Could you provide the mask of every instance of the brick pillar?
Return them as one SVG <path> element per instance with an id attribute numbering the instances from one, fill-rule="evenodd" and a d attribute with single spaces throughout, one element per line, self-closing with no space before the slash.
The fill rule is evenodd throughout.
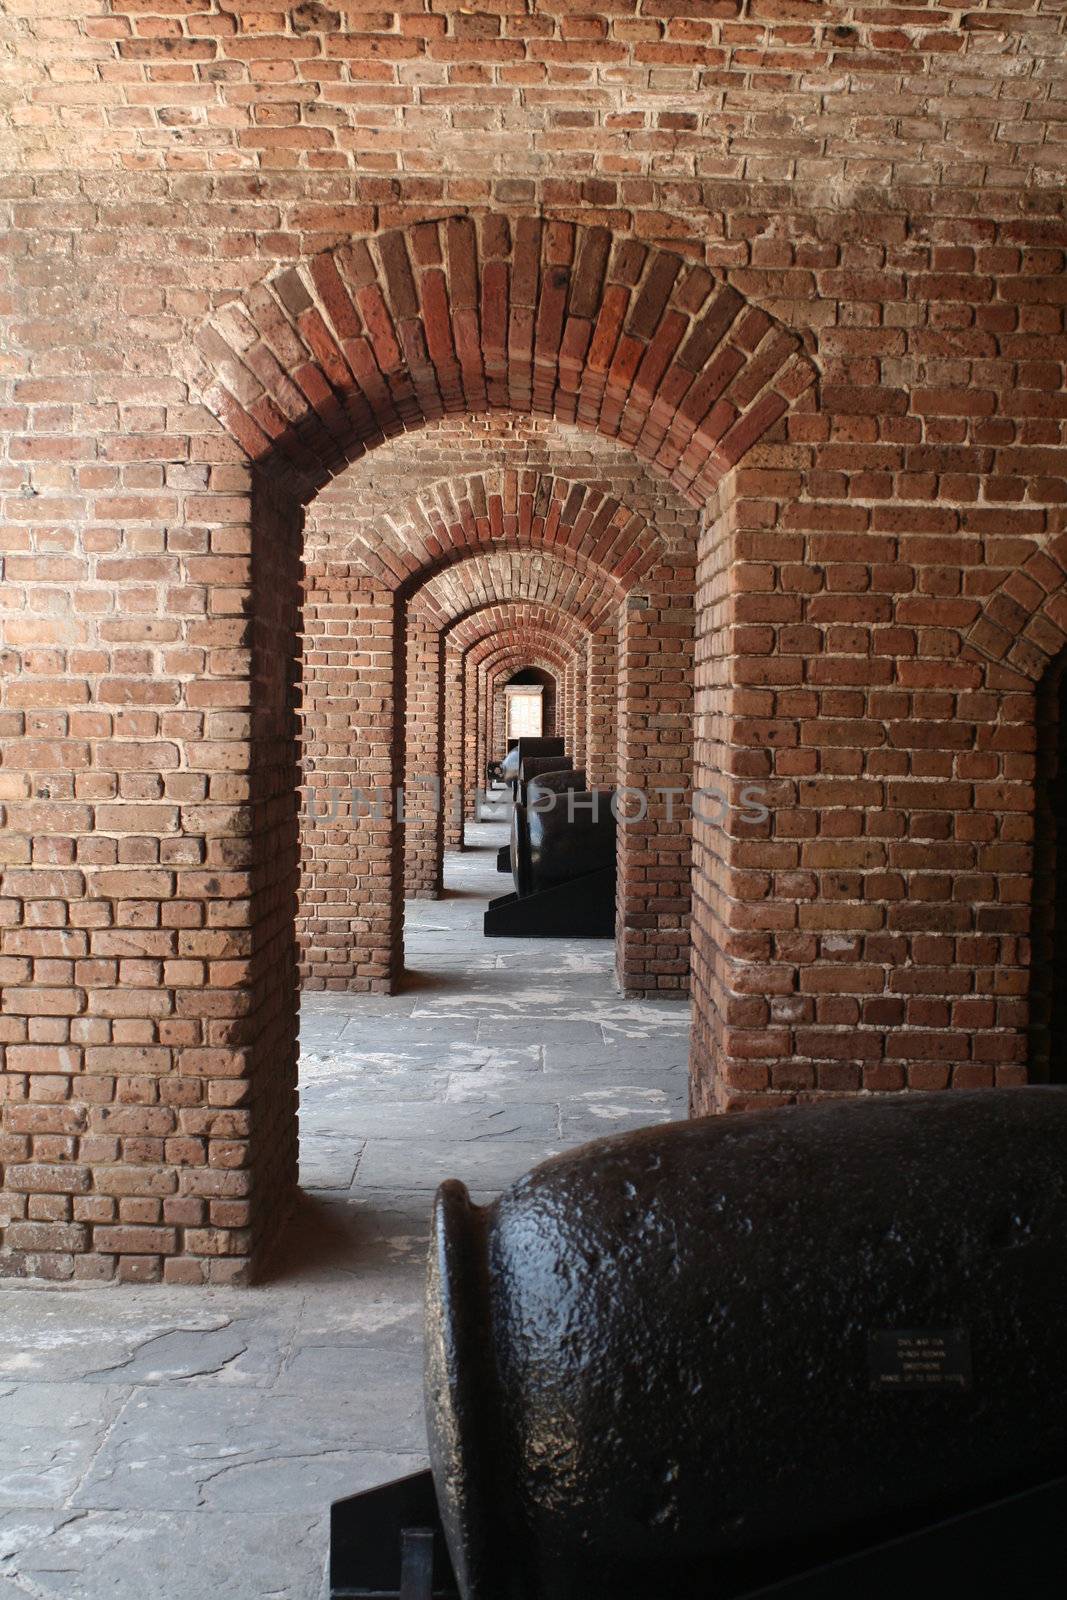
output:
<path id="1" fill-rule="evenodd" d="M 592 787 L 610 786 L 616 782 L 618 769 L 618 731 L 617 636 L 614 628 L 601 628 L 590 636 L 586 718 L 587 730 L 586 767 Z"/>
<path id="2" fill-rule="evenodd" d="M 619 879 L 619 919 L 616 953 L 618 979 L 625 992 L 684 991 L 689 968 L 690 830 L 686 799 L 692 776 L 692 707 L 693 605 L 686 572 L 657 567 L 624 601 L 621 610 L 619 656 L 620 782 L 644 795 L 624 807 L 627 815 L 647 806 L 644 816 L 620 826 Z M 666 787 L 682 791 L 674 797 L 655 792 Z"/>
<path id="3" fill-rule="evenodd" d="M 505 751 L 507 743 L 507 698 L 503 690 L 508 674 L 495 668 L 490 676 L 487 697 L 487 708 L 490 728 L 489 743 L 495 751 Z"/>
<path id="4" fill-rule="evenodd" d="M 766 1070 L 759 1058 L 762 1045 L 753 1039 L 756 1059 L 739 1063 L 728 1089 L 724 1072 L 729 1026 L 747 1016 L 751 1022 L 766 1023 L 769 1008 L 762 994 L 745 998 L 734 976 L 738 958 L 768 953 L 771 930 L 740 927 L 730 900 L 732 861 L 731 824 L 712 799 L 717 791 L 729 798 L 733 794 L 731 745 L 736 702 L 754 712 L 767 710 L 773 691 L 735 690 L 729 644 L 734 605 L 730 577 L 735 555 L 734 479 L 729 479 L 706 511 L 698 552 L 694 681 L 694 789 L 705 794 L 693 812 L 693 884 L 691 975 L 693 1014 L 691 1038 L 691 1101 L 700 1115 L 720 1108 L 728 1095 L 766 1086 Z M 767 996 L 776 988 L 775 979 L 765 972 L 762 987 Z M 779 737 L 771 721 L 763 722 L 764 738 Z M 792 867 L 796 856 L 787 844 L 783 864 Z M 770 827 L 759 831 L 769 840 Z"/>
<path id="5" fill-rule="evenodd" d="M 243 1281 L 282 1223 L 296 1191 L 296 1031 L 297 745 L 294 712 L 302 516 L 296 501 L 233 463 L 206 468 L 187 491 L 144 493 L 140 462 L 121 500 L 101 495 L 81 513 L 106 608 L 70 606 L 63 597 L 71 576 L 37 560 L 33 581 L 53 586 L 40 616 L 12 609 L 11 646 L 26 653 L 0 673 L 5 737 L 25 721 L 25 741 L 7 749 L 0 789 L 5 806 L 3 900 L 3 1098 L 0 1274 L 187 1283 Z"/>
<path id="6" fill-rule="evenodd" d="M 340 566 L 309 569 L 304 613 L 305 649 L 303 728 L 307 799 L 305 803 L 301 932 L 304 983 L 307 988 L 391 992 L 402 969 L 402 831 L 397 820 L 395 792 L 402 772 L 404 662 L 394 594 Z"/>
<path id="7" fill-rule="evenodd" d="M 557 731 L 559 708 L 558 681 L 554 673 L 549 673 L 547 682 L 544 688 L 543 699 L 543 720 L 544 736 L 549 737 L 555 736 Z"/>
<path id="8" fill-rule="evenodd" d="M 474 772 L 474 780 L 466 782 L 463 798 L 463 814 L 465 820 L 475 820 L 477 795 L 484 781 L 488 742 L 480 719 L 484 716 L 484 672 L 472 662 L 469 650 L 464 659 L 464 689 L 463 693 L 464 717 L 464 774 Z"/>
<path id="9" fill-rule="evenodd" d="M 573 756 L 574 748 L 574 714 L 573 671 L 569 662 L 561 673 L 561 692 L 559 711 L 560 735 L 563 739 L 566 753 Z"/>
<path id="10" fill-rule="evenodd" d="M 445 739 L 445 784 L 443 824 L 444 832 L 443 841 L 445 850 L 460 850 L 464 847 L 463 800 L 466 789 L 481 784 L 485 775 L 467 770 L 465 760 L 465 694 L 463 653 L 450 642 L 444 653 Z"/>
<path id="11" fill-rule="evenodd" d="M 723 821 L 696 824 L 694 862 L 692 1099 L 699 1111 L 782 1104 L 833 1094 L 1019 1084 L 1026 1080 L 1027 878 L 1033 823 L 1033 697 L 1025 674 L 961 651 L 954 628 L 975 615 L 964 586 L 987 592 L 989 555 L 957 535 L 969 516 L 945 498 L 871 504 L 866 493 L 834 501 L 816 450 L 810 472 L 740 468 L 704 522 L 698 568 L 697 783 L 720 786 L 730 803 Z M 1028 630 L 1014 600 L 1002 614 L 1025 663 L 1036 642 L 1063 638 L 1062 628 Z M 1006 539 L 1016 536 L 1023 507 L 981 513 Z M 1024 601 L 1038 586 L 1015 576 L 1012 588 Z"/>
<path id="12" fill-rule="evenodd" d="M 444 736 L 444 680 L 441 629 L 408 610 L 406 633 L 405 793 L 404 848 L 404 883 L 406 897 L 439 899 L 443 888 L 444 811 L 445 789 L 443 752 Z"/>
<path id="13" fill-rule="evenodd" d="M 585 765 L 587 752 L 587 651 L 576 655 L 570 669 L 572 680 L 572 751 L 575 768 L 581 768 Z"/>

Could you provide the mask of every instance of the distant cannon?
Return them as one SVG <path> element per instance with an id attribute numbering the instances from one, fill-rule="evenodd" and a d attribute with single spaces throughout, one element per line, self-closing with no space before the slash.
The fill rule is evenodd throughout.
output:
<path id="1" fill-rule="evenodd" d="M 520 764 L 519 778 L 516 790 L 516 798 L 525 802 L 525 795 L 529 784 L 532 780 L 557 773 L 574 771 L 573 759 L 568 755 L 539 755 L 524 757 Z"/>
<path id="2" fill-rule="evenodd" d="M 556 792 L 543 787 L 538 804 L 516 802 L 513 809 L 510 862 L 516 892 L 491 900 L 482 921 L 486 936 L 577 937 L 613 937 L 615 928 L 616 828 L 612 789 L 575 791 L 569 788 Z M 542 779 L 530 778 L 529 789 L 535 792 Z M 545 803 L 551 793 L 556 797 L 551 807 Z"/>
<path id="3" fill-rule="evenodd" d="M 856 1098 L 650 1128 L 589 1144 L 535 1168 L 486 1209 L 472 1204 L 462 1183 L 443 1184 L 435 1206 L 428 1287 L 425 1394 L 432 1471 L 333 1507 L 331 1595 L 434 1600 L 849 1600 L 975 1595 L 980 1600 L 1048 1600 L 1062 1589 L 1062 1526 L 1067 1510 L 1067 1373 L 1062 1348 L 1067 1286 L 1067 1089 L 1031 1088 Z"/>
<path id="4" fill-rule="evenodd" d="M 500 776 L 502 780 L 511 783 L 514 788 L 519 779 L 521 767 L 524 758 L 553 756 L 558 758 L 564 756 L 564 740 L 557 738 L 542 738 L 524 737 L 514 742 L 500 764 Z"/>
<path id="5" fill-rule="evenodd" d="M 509 753 L 518 746 L 518 739 L 509 739 L 507 746 L 507 751 L 504 757 L 497 759 L 491 759 L 487 762 L 486 771 L 486 778 L 487 788 L 491 788 L 495 783 L 504 781 L 503 767 Z"/>
<path id="6" fill-rule="evenodd" d="M 533 737 L 524 737 L 509 742 L 509 748 L 503 760 L 497 764 L 499 780 L 509 785 L 513 801 L 518 795 L 523 764 L 535 760 L 547 760 L 550 767 L 571 767 L 572 759 L 564 754 L 564 742 L 561 738 Z M 502 847 L 497 854 L 497 871 L 510 872 L 510 853 L 508 847 Z"/>

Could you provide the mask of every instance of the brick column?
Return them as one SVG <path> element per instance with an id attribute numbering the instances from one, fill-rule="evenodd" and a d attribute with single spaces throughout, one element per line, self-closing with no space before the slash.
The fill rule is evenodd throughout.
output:
<path id="1" fill-rule="evenodd" d="M 505 751 L 507 743 L 507 698 L 504 692 L 504 686 L 510 671 L 494 669 L 489 676 L 487 688 L 487 709 L 490 729 L 489 742 L 493 750 Z"/>
<path id="2" fill-rule="evenodd" d="M 475 820 L 477 794 L 484 782 L 488 742 L 481 721 L 484 715 L 484 673 L 472 662 L 469 650 L 464 658 L 464 689 L 463 693 L 464 719 L 464 774 L 474 772 L 474 780 L 466 782 L 463 798 L 463 814 L 465 820 Z"/>
<path id="3" fill-rule="evenodd" d="M 304 818 L 301 905 L 302 966 L 306 988 L 392 991 L 402 967 L 402 841 L 394 796 L 402 772 L 403 726 L 399 710 L 404 674 L 394 594 L 341 566 L 309 569 L 304 613 L 305 649 L 303 748 L 307 794 Z"/>
<path id="4" fill-rule="evenodd" d="M 618 730 L 617 635 L 613 628 L 600 628 L 590 637 L 586 717 L 587 730 L 586 767 L 592 787 L 610 786 L 616 782 L 618 769 Z"/>
<path id="5" fill-rule="evenodd" d="M 705 792 L 693 814 L 693 843 L 691 1096 L 695 1111 L 702 1115 L 721 1108 L 728 1098 L 766 1087 L 767 1077 L 761 1058 L 764 1046 L 782 1049 L 784 1037 L 765 1033 L 762 1039 L 750 1038 L 753 1059 L 726 1066 L 730 1027 L 737 1022 L 765 1026 L 779 982 L 765 968 L 758 993 L 746 997 L 736 975 L 739 959 L 768 953 L 771 940 L 770 928 L 746 928 L 730 901 L 733 860 L 732 822 L 712 799 L 719 792 L 729 801 L 734 795 L 731 748 L 737 706 L 747 704 L 753 713 L 767 710 L 773 690 L 734 690 L 731 638 L 734 599 L 731 580 L 737 538 L 734 478 L 730 478 L 708 506 L 701 535 L 697 569 L 694 724 L 694 789 Z M 781 842 L 775 848 L 775 859 L 787 868 L 795 865 L 795 847 Z M 781 733 L 770 720 L 762 722 L 763 739 L 777 741 Z M 770 825 L 758 828 L 758 834 L 770 842 Z"/>
<path id="6" fill-rule="evenodd" d="M 665 567 L 653 569 L 641 588 L 628 594 L 621 608 L 619 656 L 620 781 L 645 796 L 626 808 L 627 814 L 647 806 L 644 816 L 620 826 L 619 879 L 619 920 L 616 955 L 620 985 L 627 992 L 684 991 L 689 968 L 690 830 L 685 798 L 692 776 L 692 694 L 693 622 L 692 589 L 686 572 Z M 683 792 L 673 800 L 656 789 L 673 788 Z"/>
<path id="7" fill-rule="evenodd" d="M 560 735 L 563 739 L 566 752 L 573 756 L 574 748 L 574 700 L 573 669 L 571 664 L 567 662 L 561 675 L 561 691 L 559 710 Z"/>
<path id="8" fill-rule="evenodd" d="M 543 699 L 543 724 L 546 737 L 555 736 L 558 722 L 559 710 L 559 698 L 558 686 L 559 680 L 555 673 L 549 672 L 548 676 L 549 680 L 544 688 Z"/>
<path id="9" fill-rule="evenodd" d="M 698 581 L 697 782 L 721 785 L 731 803 L 722 823 L 697 823 L 695 852 L 693 1102 L 701 1110 L 784 1104 L 831 1094 L 1012 1085 L 1027 1081 L 1028 843 L 1033 833 L 1033 694 L 1025 675 L 960 649 L 958 625 L 976 615 L 965 586 L 987 592 L 990 556 L 960 531 L 974 512 L 937 500 L 870 504 L 866 491 L 850 499 L 815 450 L 810 470 L 740 468 L 703 528 Z M 1035 643 L 1064 636 L 1047 627 L 1018 640 L 1019 613 L 1005 611 L 1024 666 Z M 1008 540 L 1017 536 L 1022 510 L 980 512 Z M 1051 568 L 1039 560 L 1034 581 L 1011 577 L 1014 593 L 1027 600 Z M 832 447 L 836 467 L 849 467 L 853 446 Z M 761 820 L 743 797 L 746 787 L 768 810 Z"/>
<path id="10" fill-rule="evenodd" d="M 404 874 L 405 895 L 414 898 L 439 899 L 443 887 L 444 813 L 445 789 L 443 752 L 444 738 L 444 682 L 442 641 L 439 628 L 409 609 L 406 630 L 406 672 Z"/>
<path id="11" fill-rule="evenodd" d="M 444 830 L 443 841 L 445 850 L 461 850 L 464 846 L 463 803 L 466 789 L 481 784 L 485 779 L 476 770 L 472 772 L 466 767 L 464 661 L 462 651 L 449 642 L 444 653 L 445 701 L 445 785 L 443 826 Z"/>

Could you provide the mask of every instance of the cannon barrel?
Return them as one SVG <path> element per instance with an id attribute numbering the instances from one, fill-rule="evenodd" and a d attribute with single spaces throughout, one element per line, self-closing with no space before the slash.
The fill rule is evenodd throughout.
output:
<path id="1" fill-rule="evenodd" d="M 427 1306 L 426 1398 L 432 1470 L 462 1600 L 715 1600 L 880 1538 L 892 1537 L 1062 1470 L 1067 1433 L 1067 1372 L 1062 1347 L 1067 1285 L 1067 1089 L 1034 1087 L 871 1098 L 693 1121 L 602 1140 L 540 1165 L 486 1209 L 472 1204 L 462 1184 L 445 1183 L 436 1200 Z"/>
<path id="2" fill-rule="evenodd" d="M 564 791 L 550 811 L 517 802 L 512 814 L 511 855 L 513 877 L 518 895 L 523 896 L 615 865 L 616 821 L 611 805 L 613 790 Z"/>

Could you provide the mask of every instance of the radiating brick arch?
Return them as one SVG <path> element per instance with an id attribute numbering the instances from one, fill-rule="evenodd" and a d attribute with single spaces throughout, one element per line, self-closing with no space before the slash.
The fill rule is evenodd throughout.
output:
<path id="1" fill-rule="evenodd" d="M 539 604 L 560 617 L 583 619 L 587 627 L 605 625 L 616 620 L 620 596 L 619 587 L 571 551 L 543 551 L 534 556 L 521 549 L 504 549 L 471 555 L 427 580 L 410 599 L 409 615 L 445 630 L 465 614 L 515 602 Z"/>
<path id="2" fill-rule="evenodd" d="M 451 725 L 448 731 L 452 740 L 459 734 L 459 744 L 452 757 L 453 765 L 458 764 L 461 784 L 469 790 L 472 781 L 479 781 L 491 752 L 489 748 L 492 719 L 492 675 L 505 659 L 516 671 L 527 655 L 535 666 L 551 663 L 559 678 L 560 710 L 564 708 L 567 689 L 580 667 L 584 667 L 592 634 L 577 621 L 547 607 L 491 607 L 459 622 L 450 635 L 461 648 L 468 693 L 459 729 Z"/>
<path id="3" fill-rule="evenodd" d="M 592 626 L 596 625 L 596 617 L 587 617 L 569 611 L 556 602 L 515 598 L 474 604 L 446 624 L 445 633 L 448 640 L 457 647 L 465 650 L 476 645 L 491 635 L 513 629 L 525 629 L 562 640 L 575 647 L 584 645 Z"/>
<path id="4" fill-rule="evenodd" d="M 426 573 L 467 558 L 472 551 L 485 548 L 546 549 L 570 554 L 578 565 L 605 573 L 628 590 L 668 553 L 665 541 L 641 513 L 596 487 L 548 473 L 497 468 L 432 483 L 405 505 L 360 527 L 342 552 L 344 560 L 358 562 L 383 583 L 399 585 L 421 581 Z"/>
<path id="5" fill-rule="evenodd" d="M 487 531 L 510 533 L 527 519 L 533 532 L 550 484 L 552 501 L 559 501 L 560 525 L 599 515 L 603 498 L 636 513 L 653 531 L 661 549 L 676 553 L 694 550 L 699 532 L 699 511 L 681 497 L 669 482 L 620 442 L 553 418 L 510 412 L 452 415 L 384 442 L 378 449 L 331 480 L 306 508 L 305 551 L 310 559 L 335 559 L 348 548 L 394 546 L 399 537 L 396 523 L 426 524 L 425 501 L 433 520 L 462 524 L 451 542 L 468 543 Z"/>
<path id="6" fill-rule="evenodd" d="M 1067 534 L 1062 534 L 1033 554 L 1022 567 L 1010 573 L 992 594 L 966 634 L 966 643 L 986 657 L 1036 682 L 1059 653 L 1067 646 Z"/>
<path id="7" fill-rule="evenodd" d="M 552 416 L 626 442 L 696 505 L 811 386 L 817 374 L 796 335 L 697 262 L 603 227 L 486 211 L 418 223 L 352 241 L 278 273 L 213 314 L 186 355 L 188 376 L 216 417 L 253 461 L 288 466 L 306 500 L 333 475 L 389 436 L 447 414 L 501 409 Z"/>

